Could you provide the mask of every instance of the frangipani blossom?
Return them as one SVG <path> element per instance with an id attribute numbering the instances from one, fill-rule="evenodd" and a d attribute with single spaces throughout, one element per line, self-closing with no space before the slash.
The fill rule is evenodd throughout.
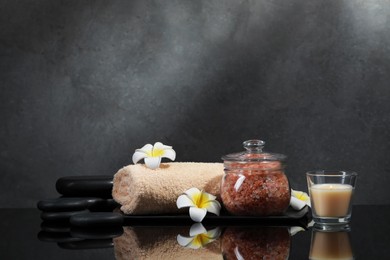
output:
<path id="1" fill-rule="evenodd" d="M 308 205 L 309 207 L 311 206 L 310 199 L 310 198 L 307 193 L 300 191 L 298 191 L 291 189 L 291 194 L 290 205 L 296 210 L 301 210 L 304 206 Z"/>
<path id="2" fill-rule="evenodd" d="M 167 158 L 173 161 L 175 160 L 176 154 L 174 150 L 173 150 L 171 146 L 167 146 L 161 143 L 161 142 L 157 142 L 153 145 L 149 144 L 147 144 L 141 148 L 136 150 L 132 157 L 133 163 L 135 164 L 139 161 L 143 159 L 144 159 L 145 164 L 148 168 L 153 169 L 157 169 L 160 165 L 162 157 L 163 158 Z"/>
<path id="3" fill-rule="evenodd" d="M 220 228 L 218 227 L 209 231 L 207 231 L 201 223 L 196 223 L 191 226 L 190 231 L 189 233 L 190 237 L 186 237 L 179 234 L 177 237 L 177 241 L 181 246 L 190 248 L 194 249 L 198 249 L 203 247 L 207 244 L 212 242 L 219 238 L 219 237 L 221 233 Z"/>
<path id="4" fill-rule="evenodd" d="M 220 203 L 216 199 L 216 197 L 206 192 L 201 191 L 196 188 L 192 188 L 188 190 L 183 194 L 179 196 L 176 203 L 178 208 L 190 207 L 189 212 L 191 219 L 196 222 L 201 222 L 208 212 L 215 213 L 213 214 L 219 215 L 221 207 Z"/>

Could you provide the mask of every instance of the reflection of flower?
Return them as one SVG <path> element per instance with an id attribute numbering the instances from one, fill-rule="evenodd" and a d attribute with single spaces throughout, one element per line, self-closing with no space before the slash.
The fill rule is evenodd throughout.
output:
<path id="1" fill-rule="evenodd" d="M 291 189 L 291 196 L 290 205 L 296 210 L 300 210 L 306 205 L 311 206 L 310 199 L 310 198 L 307 193 L 300 191 L 298 191 Z"/>
<path id="2" fill-rule="evenodd" d="M 208 193 L 201 191 L 196 188 L 192 188 L 188 190 L 183 194 L 179 196 L 177 200 L 177 206 L 179 209 L 185 207 L 190 207 L 189 212 L 191 219 L 196 222 L 201 222 L 208 212 L 206 211 L 219 215 L 221 207 L 220 203 L 216 199 L 216 197 Z"/>
<path id="3" fill-rule="evenodd" d="M 177 237 L 177 240 L 180 245 L 184 247 L 192 248 L 193 249 L 197 249 L 201 248 L 207 244 L 212 242 L 219 238 L 219 237 L 221 233 L 220 228 L 218 227 L 209 231 L 207 231 L 201 223 L 196 223 L 191 226 L 190 231 L 189 233 L 190 237 L 185 237 L 180 235 L 180 233 Z"/>
<path id="4" fill-rule="evenodd" d="M 151 169 L 157 169 L 159 166 L 161 162 L 161 158 L 167 158 L 173 161 L 175 160 L 176 154 L 174 150 L 173 150 L 171 146 L 167 146 L 161 143 L 162 142 L 157 142 L 152 146 L 151 144 L 147 144 L 141 148 L 136 150 L 132 158 L 134 164 L 135 164 L 142 159 L 144 159 L 145 163 L 146 166 Z"/>

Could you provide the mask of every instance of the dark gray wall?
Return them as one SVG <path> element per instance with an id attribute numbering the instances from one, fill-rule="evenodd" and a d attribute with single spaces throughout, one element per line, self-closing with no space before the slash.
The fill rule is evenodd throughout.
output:
<path id="1" fill-rule="evenodd" d="M 287 171 L 294 189 L 306 189 L 304 171 L 318 168 L 356 170 L 359 174 L 356 203 L 381 204 L 390 203 L 390 130 L 390 1 L 350 0 L 196 1 L 9 1 L 0 2 L 0 61 L 1 107 L 0 128 L 1 148 L 0 207 L 33 207 L 37 200 L 57 196 L 54 185 L 57 178 L 68 175 L 113 174 L 121 167 L 130 163 L 133 150 L 145 144 L 158 141 L 175 146 L 178 161 L 220 161 L 221 155 L 242 150 L 241 142 L 252 137 L 267 141 L 266 150 L 289 155 Z"/>

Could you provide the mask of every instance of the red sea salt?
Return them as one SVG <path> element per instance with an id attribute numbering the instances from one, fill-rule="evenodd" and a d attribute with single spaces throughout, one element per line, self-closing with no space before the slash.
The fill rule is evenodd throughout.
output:
<path id="1" fill-rule="evenodd" d="M 284 172 L 284 167 L 283 163 L 285 156 L 280 154 L 268 153 L 263 152 L 262 149 L 264 142 L 259 140 L 251 140 L 244 142 L 245 152 L 227 155 L 223 157 L 225 169 L 225 173 L 221 185 L 221 197 L 223 205 L 228 212 L 234 215 L 252 215 L 263 216 L 280 215 L 288 208 L 291 194 L 288 179 Z"/>

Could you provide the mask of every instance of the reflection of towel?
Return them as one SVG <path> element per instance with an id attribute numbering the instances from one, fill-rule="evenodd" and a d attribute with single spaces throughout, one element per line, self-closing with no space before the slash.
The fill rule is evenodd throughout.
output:
<path id="1" fill-rule="evenodd" d="M 217 259 L 221 260 L 222 256 L 220 252 L 220 245 L 218 240 L 206 245 L 204 248 L 196 249 L 186 248 L 179 245 L 177 241 L 177 234 L 185 235 L 188 234 L 188 228 L 178 227 L 125 227 L 123 235 L 114 239 L 115 256 L 116 260 L 145 259 L 183 259 L 187 260 L 196 259 Z"/>
<path id="2" fill-rule="evenodd" d="M 121 210 L 126 214 L 152 214 L 175 213 L 181 212 L 177 208 L 176 203 L 177 197 L 190 188 L 195 187 L 219 197 L 220 193 L 220 183 L 224 172 L 222 163 L 189 163 L 185 162 L 181 163 L 175 163 L 165 163 L 160 165 L 160 168 L 153 170 L 149 169 L 142 164 L 130 165 L 121 169 L 115 174 L 114 179 L 112 196 L 118 203 L 122 205 Z"/>

